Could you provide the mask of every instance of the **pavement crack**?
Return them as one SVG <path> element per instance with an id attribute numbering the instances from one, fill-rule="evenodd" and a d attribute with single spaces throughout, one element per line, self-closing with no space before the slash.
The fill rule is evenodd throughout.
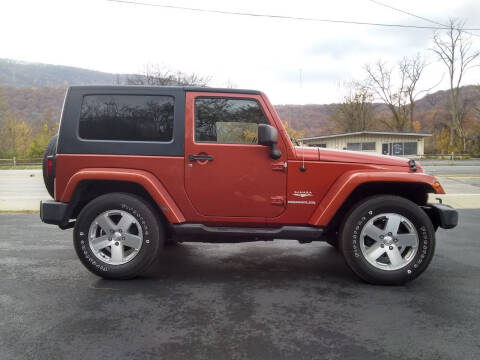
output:
<path id="1" fill-rule="evenodd" d="M 88 288 L 96 290 L 102 290 L 113 291 L 117 291 L 121 289 L 110 288 L 104 287 L 96 287 L 92 285 L 89 285 Z"/>

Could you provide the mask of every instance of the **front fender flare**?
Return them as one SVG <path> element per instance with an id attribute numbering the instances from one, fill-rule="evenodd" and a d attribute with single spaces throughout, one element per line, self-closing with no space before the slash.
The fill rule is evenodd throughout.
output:
<path id="1" fill-rule="evenodd" d="M 430 186 L 434 192 L 442 194 L 444 190 L 434 176 L 424 173 L 390 172 L 366 171 L 365 172 L 351 171 L 345 173 L 337 179 L 325 196 L 309 220 L 309 224 L 315 226 L 326 226 L 330 221 L 341 206 L 348 197 L 359 185 L 374 182 L 392 182 L 415 183 L 425 184 Z"/>
<path id="2" fill-rule="evenodd" d="M 58 199 L 62 202 L 69 202 L 71 199 L 79 183 L 86 180 L 102 180 L 123 181 L 135 183 L 143 187 L 150 195 L 159 206 L 170 223 L 180 223 L 185 222 L 185 218 L 173 199 L 160 181 L 152 174 L 146 171 L 133 169 L 87 168 L 79 171 L 72 176 L 68 182 L 64 191 Z"/>

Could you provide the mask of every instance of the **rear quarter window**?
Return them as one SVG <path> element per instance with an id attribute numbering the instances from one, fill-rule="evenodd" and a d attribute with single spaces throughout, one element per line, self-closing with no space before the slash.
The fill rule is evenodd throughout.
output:
<path id="1" fill-rule="evenodd" d="M 79 125 L 79 134 L 80 138 L 88 140 L 146 141 L 168 142 L 173 139 L 174 111 L 174 97 L 170 96 L 148 95 L 103 95 L 85 95 L 82 101 Z"/>

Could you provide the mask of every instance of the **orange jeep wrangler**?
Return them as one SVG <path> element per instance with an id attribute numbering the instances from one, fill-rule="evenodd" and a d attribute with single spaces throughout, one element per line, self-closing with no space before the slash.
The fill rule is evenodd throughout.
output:
<path id="1" fill-rule="evenodd" d="M 273 107 L 261 91 L 184 87 L 88 87 L 70 87 L 65 99 L 58 136 L 53 137 L 46 149 L 43 168 L 46 187 L 54 199 L 40 202 L 40 216 L 43 222 L 57 225 L 62 229 L 73 227 L 74 247 L 82 263 L 92 272 L 105 278 L 118 279 L 131 278 L 145 271 L 168 241 L 237 242 L 294 238 L 300 242 L 325 241 L 339 249 L 354 273 L 367 282 L 378 284 L 402 284 L 418 276 L 426 269 L 434 254 L 436 229 L 456 227 L 458 219 L 457 211 L 446 205 L 427 203 L 429 193 L 444 194 L 443 188 L 433 176 L 426 174 L 415 160 L 320 148 L 294 146 Z"/>

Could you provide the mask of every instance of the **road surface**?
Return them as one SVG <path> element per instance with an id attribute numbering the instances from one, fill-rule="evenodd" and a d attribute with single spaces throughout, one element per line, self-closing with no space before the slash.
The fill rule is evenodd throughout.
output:
<path id="1" fill-rule="evenodd" d="M 480 244 L 478 234 L 480 210 L 461 210 L 459 227 L 449 231 L 439 230 L 435 257 L 428 270 L 416 280 L 402 287 L 372 286 L 359 281 L 346 266 L 340 255 L 325 243 L 299 244 L 293 241 L 262 242 L 242 244 L 185 244 L 167 248 L 147 276 L 129 281 L 109 281 L 98 278 L 83 267 L 74 253 L 70 230 L 66 231 L 40 223 L 37 214 L 0 214 L 0 356 L 1 360 L 58 359 L 206 359 L 266 360 L 299 359 L 377 360 L 381 359 L 480 360 Z"/>
<path id="2" fill-rule="evenodd" d="M 437 176 L 449 195 L 439 196 L 432 196 L 432 200 L 438 197 L 442 198 L 445 202 L 457 208 L 480 208 L 480 161 L 472 161 L 466 166 L 464 161 L 458 163 L 462 165 L 430 165 L 427 162 L 424 167 L 425 171 Z M 0 170 L 0 211 L 38 211 L 39 207 L 39 200 L 51 198 L 45 189 L 41 170 Z"/>

